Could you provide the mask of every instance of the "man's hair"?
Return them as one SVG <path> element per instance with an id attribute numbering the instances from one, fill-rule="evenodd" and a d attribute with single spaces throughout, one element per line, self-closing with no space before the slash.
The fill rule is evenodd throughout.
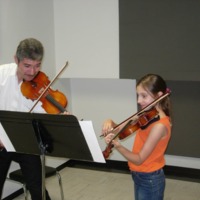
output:
<path id="1" fill-rule="evenodd" d="M 17 48 L 16 55 L 18 61 L 22 61 L 25 58 L 33 60 L 42 61 L 44 53 L 44 49 L 42 43 L 36 39 L 32 38 L 28 38 L 23 40 L 19 43 L 19 44 Z"/>

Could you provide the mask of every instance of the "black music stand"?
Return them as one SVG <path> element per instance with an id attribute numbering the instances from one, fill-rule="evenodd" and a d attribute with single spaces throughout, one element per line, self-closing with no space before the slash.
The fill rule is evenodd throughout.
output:
<path id="1" fill-rule="evenodd" d="M 0 121 L 5 131 L 16 151 L 16 152 L 30 154 L 40 155 L 42 160 L 42 168 L 43 176 L 42 174 L 43 181 L 42 179 L 43 186 L 42 190 L 43 194 L 43 199 L 45 200 L 45 184 L 44 186 L 45 178 L 45 155 L 53 156 L 58 157 L 70 158 L 79 160 L 94 161 L 86 140 L 76 117 L 72 115 L 57 115 L 32 113 L 22 112 L 4 111 L 0 111 Z"/>

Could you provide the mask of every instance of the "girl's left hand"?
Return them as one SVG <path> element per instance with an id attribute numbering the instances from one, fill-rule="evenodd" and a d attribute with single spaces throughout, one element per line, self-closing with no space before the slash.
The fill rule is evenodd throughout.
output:
<path id="1" fill-rule="evenodd" d="M 109 134 L 104 137 L 106 138 L 104 138 L 106 143 L 109 144 L 113 138 L 114 136 L 114 134 L 113 133 L 109 133 Z"/>
<path id="2" fill-rule="evenodd" d="M 120 146 L 120 141 L 119 143 L 118 137 L 114 139 L 112 138 L 116 135 L 112 133 L 111 133 L 106 136 L 105 137 L 105 141 L 108 145 L 111 141 L 115 148 L 116 147 Z"/>

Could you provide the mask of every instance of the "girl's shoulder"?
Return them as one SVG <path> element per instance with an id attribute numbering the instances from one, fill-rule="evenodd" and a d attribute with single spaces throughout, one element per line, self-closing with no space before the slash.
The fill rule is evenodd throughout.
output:
<path id="1" fill-rule="evenodd" d="M 163 130 L 167 130 L 167 132 L 170 132 L 171 128 L 171 122 L 169 117 L 167 116 L 160 118 L 154 125 L 154 127 L 160 128 L 160 130 L 163 129 Z"/>
<path id="2" fill-rule="evenodd" d="M 154 126 L 163 126 L 169 128 L 171 127 L 171 122 L 169 117 L 167 116 L 163 116 L 165 117 L 162 117 L 157 121 L 154 123 Z"/>

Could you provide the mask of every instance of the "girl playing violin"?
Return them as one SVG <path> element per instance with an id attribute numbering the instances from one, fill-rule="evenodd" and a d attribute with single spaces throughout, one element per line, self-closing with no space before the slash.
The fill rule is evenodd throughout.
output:
<path id="1" fill-rule="evenodd" d="M 143 129 L 141 128 L 137 130 L 135 139 L 132 151 L 123 146 L 110 130 L 117 125 L 113 120 L 109 119 L 105 121 L 103 125 L 102 132 L 104 134 L 106 143 L 108 144 L 111 142 L 116 150 L 124 156 L 128 161 L 128 165 L 131 172 L 132 178 L 134 182 L 135 200 L 163 200 L 164 196 L 165 182 L 165 176 L 163 170 L 165 163 L 164 154 L 171 136 L 171 105 L 170 100 L 168 96 L 154 106 L 158 112 L 159 118 L 156 122 L 151 123 Z M 158 75 L 154 74 L 147 74 L 139 80 L 136 87 L 137 95 L 137 101 L 141 109 L 143 109 L 157 98 L 168 92 L 166 84 L 162 77 Z"/>

